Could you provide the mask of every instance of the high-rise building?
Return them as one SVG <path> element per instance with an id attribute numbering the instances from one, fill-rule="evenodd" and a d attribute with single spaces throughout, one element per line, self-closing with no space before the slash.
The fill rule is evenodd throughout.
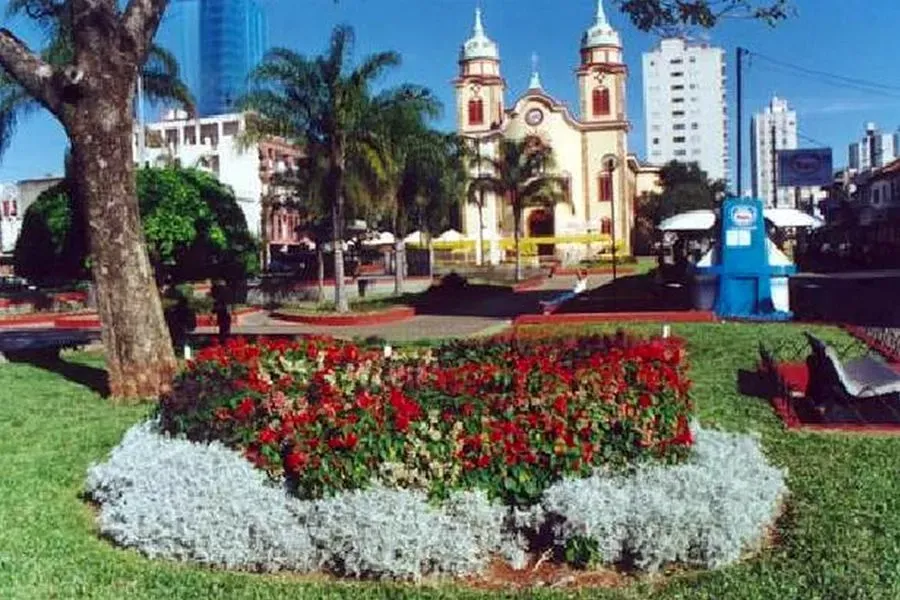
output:
<path id="1" fill-rule="evenodd" d="M 205 116 L 228 113 L 234 109 L 235 102 L 245 93 L 248 73 L 261 61 L 267 45 L 267 22 L 259 0 L 173 0 L 156 37 L 157 43 L 174 54 L 179 64 L 181 76 L 195 97 L 199 114 Z"/>
<path id="2" fill-rule="evenodd" d="M 778 207 L 794 205 L 794 190 L 780 187 L 777 182 L 777 150 L 789 150 L 798 148 L 798 124 L 796 111 L 790 109 L 786 100 L 774 96 L 764 111 L 753 115 L 750 134 L 751 146 L 751 166 L 752 190 L 754 197 L 762 199 L 766 206 Z"/>
<path id="3" fill-rule="evenodd" d="M 164 15 L 155 39 L 156 44 L 171 52 L 178 63 L 180 77 L 187 86 L 195 99 L 199 99 L 200 89 L 200 54 L 201 42 L 199 33 L 200 29 L 200 0 L 172 0 Z"/>
<path id="4" fill-rule="evenodd" d="M 713 179 L 727 180 L 729 176 L 725 60 L 724 50 L 702 43 L 692 43 L 682 38 L 667 38 L 662 40 L 657 48 L 643 54 L 643 76 L 645 111 L 647 158 L 654 165 L 674 160 L 687 163 L 696 162 Z"/>
<path id="5" fill-rule="evenodd" d="M 848 160 L 849 167 L 857 171 L 864 171 L 885 166 L 900 155 L 900 133 L 883 133 L 877 128 L 875 123 L 867 123 L 865 135 L 857 142 L 850 144 Z"/>
<path id="6" fill-rule="evenodd" d="M 236 101 L 245 93 L 248 73 L 261 61 L 266 45 L 266 28 L 265 17 L 257 0 L 200 0 L 200 66 L 201 76 L 199 100 L 200 115 L 222 114 L 233 110 Z"/>

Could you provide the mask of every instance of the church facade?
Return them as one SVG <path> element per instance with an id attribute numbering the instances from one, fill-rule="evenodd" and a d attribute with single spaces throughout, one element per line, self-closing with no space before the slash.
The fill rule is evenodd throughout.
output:
<path id="1" fill-rule="evenodd" d="M 583 35 L 576 77 L 579 101 L 577 115 L 546 92 L 535 68 L 528 90 L 508 107 L 505 103 L 506 84 L 502 75 L 499 48 L 486 34 L 480 10 L 476 9 L 474 35 L 463 44 L 459 59 L 459 75 L 455 81 L 457 133 L 473 142 L 477 152 L 488 157 L 496 158 L 501 140 L 536 137 L 553 149 L 556 176 L 562 179 L 568 201 L 551 206 L 527 208 L 523 216 L 521 236 L 537 246 L 539 254 L 571 263 L 609 249 L 613 238 L 620 253 L 629 254 L 636 198 L 657 187 L 658 169 L 642 165 L 628 150 L 629 123 L 626 108 L 626 79 L 628 75 L 619 34 L 611 27 L 599 0 L 594 23 Z M 483 239 L 492 241 L 492 263 L 498 259 L 498 248 L 514 236 L 512 211 L 502 198 L 486 192 L 480 220 L 477 204 L 468 203 L 463 211 L 463 232 L 471 239 L 478 239 L 479 220 L 483 221 Z M 472 165 L 472 177 L 477 177 L 487 166 L 483 161 Z M 541 237 L 553 243 L 541 243 Z"/>

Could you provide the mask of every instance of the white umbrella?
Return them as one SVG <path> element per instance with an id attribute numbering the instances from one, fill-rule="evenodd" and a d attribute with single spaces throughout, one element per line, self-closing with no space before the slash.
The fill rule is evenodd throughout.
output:
<path id="1" fill-rule="evenodd" d="M 395 243 L 395 238 L 393 234 L 389 232 L 379 232 L 377 236 L 371 239 L 364 241 L 364 245 L 373 246 L 391 245 Z"/>
<path id="2" fill-rule="evenodd" d="M 662 221 L 657 228 L 662 231 L 705 231 L 710 229 L 715 225 L 716 219 L 716 215 L 714 211 L 710 210 L 694 210 L 675 215 Z"/>
<path id="3" fill-rule="evenodd" d="M 458 242 L 463 240 L 464 236 L 459 232 L 453 229 L 449 229 L 440 235 L 437 239 L 437 241 L 446 242 Z"/>
<path id="4" fill-rule="evenodd" d="M 764 217 L 777 228 L 789 228 L 793 227 L 800 228 L 817 228 L 823 226 L 822 220 L 799 210 L 790 208 L 768 208 L 764 210 Z"/>
<path id="5" fill-rule="evenodd" d="M 425 243 L 425 238 L 424 234 L 420 231 L 414 231 L 408 235 L 403 239 L 404 243 L 409 244 L 421 245 Z"/>

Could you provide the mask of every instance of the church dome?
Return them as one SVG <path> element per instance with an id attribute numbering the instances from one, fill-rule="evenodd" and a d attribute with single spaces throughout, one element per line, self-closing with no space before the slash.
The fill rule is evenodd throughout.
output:
<path id="1" fill-rule="evenodd" d="M 607 45 L 616 46 L 621 46 L 621 41 L 618 32 L 612 28 L 607 19 L 603 5 L 603 0 L 598 0 L 596 18 L 594 25 L 585 32 L 582 42 L 582 48 L 584 49 Z"/>
<path id="2" fill-rule="evenodd" d="M 482 22 L 481 9 L 476 7 L 473 36 L 464 43 L 460 52 L 460 60 L 485 59 L 492 59 L 499 60 L 499 54 L 498 45 L 486 36 Z"/>

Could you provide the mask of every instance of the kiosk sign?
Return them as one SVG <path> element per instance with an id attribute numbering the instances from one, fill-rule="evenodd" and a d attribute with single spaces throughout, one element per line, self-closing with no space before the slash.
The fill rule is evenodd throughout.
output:
<path id="1" fill-rule="evenodd" d="M 739 205 L 733 207 L 730 213 L 731 223 L 733 227 L 744 228 L 751 228 L 756 225 L 757 215 L 755 207 L 747 205 Z"/>

